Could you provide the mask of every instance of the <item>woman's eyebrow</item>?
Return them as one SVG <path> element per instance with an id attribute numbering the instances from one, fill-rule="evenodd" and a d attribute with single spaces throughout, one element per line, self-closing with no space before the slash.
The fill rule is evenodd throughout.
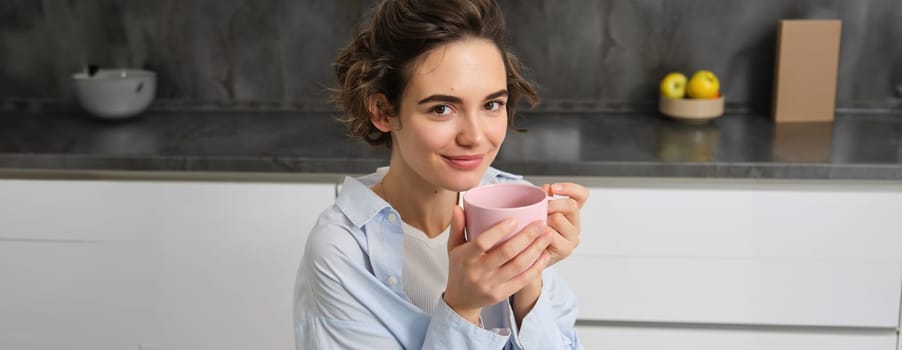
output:
<path id="1" fill-rule="evenodd" d="M 506 90 L 501 90 L 487 96 L 485 99 L 485 100 L 489 100 L 504 96 L 508 96 L 508 91 Z"/>
<path id="2" fill-rule="evenodd" d="M 462 103 L 462 99 L 459 97 L 448 95 L 435 94 L 427 97 L 418 101 L 418 105 L 433 102 Z M 488 95 L 484 100 L 489 100 L 508 95 L 508 91 L 506 90 L 501 90 Z"/>
<path id="3" fill-rule="evenodd" d="M 446 95 L 441 95 L 435 94 L 437 95 L 432 95 L 425 98 L 419 101 L 418 104 L 423 104 L 431 102 L 442 102 L 457 103 L 461 103 L 462 99 L 458 97 L 454 96 Z"/>

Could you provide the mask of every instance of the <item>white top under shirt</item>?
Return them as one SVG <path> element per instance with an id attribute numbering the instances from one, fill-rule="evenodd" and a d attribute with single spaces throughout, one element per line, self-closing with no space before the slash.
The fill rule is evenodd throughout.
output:
<path id="1" fill-rule="evenodd" d="M 404 290 L 412 302 L 424 312 L 431 315 L 442 293 L 444 292 L 447 280 L 449 267 L 447 245 L 450 227 L 435 237 L 430 239 L 424 232 L 402 221 L 402 230 L 404 234 L 404 250 L 402 280 Z"/>

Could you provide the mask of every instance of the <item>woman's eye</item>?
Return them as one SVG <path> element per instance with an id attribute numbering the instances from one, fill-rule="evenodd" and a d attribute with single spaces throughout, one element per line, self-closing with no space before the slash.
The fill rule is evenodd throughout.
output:
<path id="1" fill-rule="evenodd" d="M 450 114 L 452 110 L 450 106 L 446 105 L 440 105 L 433 107 L 432 112 L 433 113 L 438 115 L 442 115 L 442 116 Z"/>
<path id="2" fill-rule="evenodd" d="M 492 111 L 496 111 L 500 110 L 503 105 L 504 107 L 504 103 L 501 101 L 491 101 L 487 103 L 486 102 L 485 107 L 486 109 Z"/>

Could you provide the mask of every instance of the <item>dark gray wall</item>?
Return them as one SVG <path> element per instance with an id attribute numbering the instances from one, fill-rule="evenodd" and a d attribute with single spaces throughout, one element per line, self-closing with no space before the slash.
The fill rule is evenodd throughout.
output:
<path id="1" fill-rule="evenodd" d="M 502 2 L 508 21 L 511 47 L 531 69 L 529 77 L 536 82 L 548 109 L 593 109 L 646 108 L 655 105 L 658 79 L 670 70 L 689 72 L 707 67 L 719 75 L 730 106 L 767 113 L 770 107 L 777 23 L 782 18 L 840 18 L 844 21 L 837 105 L 842 108 L 901 109 L 902 101 L 902 3 L 898 0 L 523 0 Z M 356 23 L 373 2 L 362 0 L 103 0 L 65 1 L 7 0 L 0 2 L 0 101 L 41 102 L 72 101 L 69 75 L 87 63 L 150 68 L 159 72 L 159 105 L 190 107 L 209 106 L 224 108 L 323 108 L 327 106 L 325 89 L 334 83 L 330 64 L 336 52 L 349 38 Z"/>

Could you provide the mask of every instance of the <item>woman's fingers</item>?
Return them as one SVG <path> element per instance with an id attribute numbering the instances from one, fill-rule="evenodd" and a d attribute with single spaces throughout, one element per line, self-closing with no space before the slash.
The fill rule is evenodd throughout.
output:
<path id="1" fill-rule="evenodd" d="M 582 208 L 589 196 L 589 190 L 582 186 L 574 183 L 553 183 L 555 184 L 545 185 L 543 187 L 549 195 L 557 195 L 566 196 L 576 201 L 578 208 Z"/>
<path id="2" fill-rule="evenodd" d="M 513 277 L 504 284 L 504 290 L 511 291 L 510 295 L 521 289 L 530 282 L 541 278 L 542 273 L 549 263 L 551 259 L 550 253 L 545 250 L 541 250 L 537 258 L 530 260 L 531 265 L 527 265 L 527 268 L 519 274 Z"/>
<path id="3" fill-rule="evenodd" d="M 578 238 L 575 240 L 568 239 L 560 235 L 554 235 L 551 243 L 549 246 L 548 250 L 552 255 L 552 263 L 555 263 L 571 255 L 571 254 L 578 244 Z"/>
<path id="4" fill-rule="evenodd" d="M 543 233 L 533 240 L 529 246 L 522 250 L 514 257 L 502 265 L 498 270 L 497 277 L 503 280 L 510 280 L 531 268 L 537 260 L 549 246 L 553 238 L 553 233 L 549 231 L 542 231 Z"/>
<path id="5" fill-rule="evenodd" d="M 457 247 L 466 243 L 464 235 L 465 220 L 463 211 L 459 206 L 454 206 L 452 213 L 452 217 L 448 241 L 448 250 L 449 252 Z"/>
<path id="6" fill-rule="evenodd" d="M 535 221 L 516 234 L 508 240 L 501 243 L 490 250 L 485 257 L 485 266 L 488 268 L 496 268 L 506 263 L 518 255 L 533 243 L 541 235 L 547 231 L 547 226 L 540 221 Z"/>
<path id="7" fill-rule="evenodd" d="M 540 262 L 539 258 L 548 246 L 553 232 L 540 222 L 535 222 L 510 239 L 483 254 L 477 256 L 467 255 L 479 253 L 478 243 L 482 235 L 477 236 L 475 240 L 462 245 L 449 254 L 450 264 L 445 299 L 450 306 L 466 310 L 481 305 L 487 305 L 485 300 L 490 300 L 489 304 L 494 304 L 520 290 L 530 281 L 521 276 L 535 266 L 541 270 L 548 261 Z M 494 229 L 504 230 L 504 225 L 500 224 L 482 233 L 496 235 Z M 487 244 L 495 240 L 486 239 Z M 536 276 L 535 272 L 528 276 Z"/>
<path id="8" fill-rule="evenodd" d="M 552 242 L 547 250 L 550 254 L 550 265 L 562 260 L 571 254 L 580 241 L 580 211 L 589 194 L 588 190 L 582 186 L 571 183 L 558 183 L 547 186 L 548 194 L 564 195 L 569 198 L 556 199 L 549 201 L 547 225 L 554 229 L 555 233 Z"/>
<path id="9" fill-rule="evenodd" d="M 550 200 L 548 206 L 548 225 L 556 228 L 560 233 L 566 233 L 562 231 L 562 227 L 554 227 L 558 222 L 552 217 L 556 214 L 560 214 L 568 221 L 570 225 L 578 229 L 580 226 L 580 209 L 577 202 L 571 198 Z"/>
<path id="10" fill-rule="evenodd" d="M 468 233 L 470 240 L 467 244 L 472 256 L 479 256 L 489 251 L 511 232 L 516 227 L 516 219 L 508 218 L 486 230 L 476 234 L 474 238 L 472 233 Z"/>

